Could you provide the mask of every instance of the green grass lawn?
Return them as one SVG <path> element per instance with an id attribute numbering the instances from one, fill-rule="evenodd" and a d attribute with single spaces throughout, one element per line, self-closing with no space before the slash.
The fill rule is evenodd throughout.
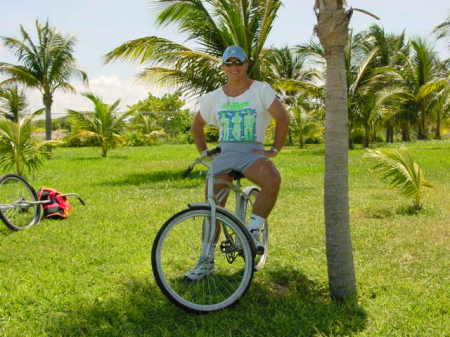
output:
<path id="1" fill-rule="evenodd" d="M 283 184 L 278 203 L 270 218 L 271 230 L 270 259 L 264 270 L 256 273 L 249 291 L 237 306 L 217 313 L 199 316 L 185 313 L 167 301 L 155 284 L 149 263 L 151 245 L 158 229 L 171 215 L 185 208 L 188 203 L 202 201 L 203 179 L 198 168 L 190 178 L 181 180 L 180 173 L 196 155 L 193 145 L 179 145 L 116 149 L 104 160 L 98 148 L 56 149 L 52 160 L 30 181 L 34 187 L 47 186 L 66 192 L 78 192 L 88 204 L 84 208 L 73 199 L 74 210 L 69 219 L 62 221 L 45 220 L 26 231 L 12 232 L 0 223 L 0 336 L 14 337 L 39 336 L 240 336 L 394 336 L 427 337 L 450 336 L 449 262 L 450 204 L 450 141 L 431 141 L 407 145 L 435 187 L 426 195 L 424 211 L 412 216 L 406 210 L 411 202 L 388 188 L 369 172 L 369 163 L 362 158 L 364 149 L 350 152 L 350 214 L 360 306 L 352 309 L 337 305 L 329 300 L 324 242 L 323 205 L 323 146 L 312 146 L 305 150 L 286 147 L 275 160 L 282 174 Z"/>

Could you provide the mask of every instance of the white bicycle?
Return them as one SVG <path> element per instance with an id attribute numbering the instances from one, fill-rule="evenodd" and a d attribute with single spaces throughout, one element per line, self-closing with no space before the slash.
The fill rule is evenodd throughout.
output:
<path id="1" fill-rule="evenodd" d="M 40 222 L 41 217 L 41 205 L 50 203 L 50 200 L 38 200 L 38 195 L 33 187 L 21 176 L 14 174 L 7 174 L 0 177 L 0 219 L 4 222 L 6 226 L 15 231 L 24 230 Z M 66 197 L 71 196 L 77 197 L 81 204 L 85 204 L 78 194 L 74 193 L 61 194 Z"/>
<path id="2" fill-rule="evenodd" d="M 240 180 L 244 176 L 238 172 L 232 172 L 233 182 L 215 179 L 212 170 L 212 164 L 205 160 L 220 152 L 220 148 L 216 148 L 197 158 L 190 166 L 186 172 L 191 172 L 195 165 L 202 164 L 208 168 L 207 179 L 207 203 L 190 203 L 188 208 L 172 216 L 160 229 L 153 243 L 151 258 L 153 273 L 159 287 L 165 296 L 175 304 L 188 311 L 204 313 L 223 309 L 235 303 L 248 289 L 252 279 L 254 271 L 262 268 L 266 262 L 268 255 L 268 242 L 269 234 L 267 225 L 263 228 L 262 239 L 263 253 L 257 254 L 254 242 L 245 225 L 248 221 L 252 211 L 252 206 L 259 190 L 256 186 L 241 188 Z M 185 274 L 204 256 L 214 256 L 214 272 L 199 280 L 194 281 L 186 279 Z M 218 204 L 225 199 L 230 191 L 234 192 L 236 200 L 234 213 Z M 214 196 L 214 183 L 225 183 L 226 187 Z"/>

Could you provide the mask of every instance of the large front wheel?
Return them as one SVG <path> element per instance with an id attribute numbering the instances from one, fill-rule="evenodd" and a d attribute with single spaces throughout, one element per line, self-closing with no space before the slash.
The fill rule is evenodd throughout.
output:
<path id="1" fill-rule="evenodd" d="M 243 191 L 243 195 L 239 199 L 238 214 L 242 222 L 246 225 L 250 224 L 249 223 L 253 208 L 256 198 L 260 192 L 260 189 L 255 186 L 248 186 Z M 262 269 L 267 261 L 269 249 L 269 227 L 267 221 L 266 221 L 262 230 L 261 243 L 264 248 L 264 253 L 255 257 L 255 270 L 259 270 Z"/>
<path id="2" fill-rule="evenodd" d="M 217 226 L 210 226 L 211 212 L 210 206 L 196 206 L 180 212 L 167 221 L 162 227 L 154 240 L 151 259 L 154 276 L 158 285 L 162 291 L 172 302 L 188 311 L 201 312 L 209 312 L 225 308 L 235 303 L 246 291 L 250 285 L 254 270 L 253 253 L 254 249 L 248 233 L 237 218 L 217 209 L 216 216 Z M 207 265 L 201 266 L 206 261 Z"/>
<path id="3" fill-rule="evenodd" d="M 21 176 L 14 174 L 6 174 L 0 178 L 0 219 L 11 229 L 17 231 L 28 228 L 39 222 L 41 213 L 41 206 L 37 201 L 37 194 L 33 187 L 23 178 Z"/>

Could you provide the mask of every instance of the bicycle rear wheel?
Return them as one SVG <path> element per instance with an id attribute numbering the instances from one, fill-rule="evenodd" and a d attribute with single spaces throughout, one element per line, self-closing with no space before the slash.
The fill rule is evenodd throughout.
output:
<path id="1" fill-rule="evenodd" d="M 187 311 L 205 313 L 222 309 L 234 304 L 248 289 L 253 275 L 253 248 L 249 235 L 237 218 L 218 210 L 216 214 L 217 222 L 220 226 L 220 231 L 216 230 L 210 236 L 216 238 L 216 244 L 211 244 L 212 239 L 204 239 L 204 224 L 209 224 L 211 211 L 209 206 L 196 206 L 180 212 L 167 221 L 160 230 L 153 243 L 151 260 L 154 276 L 158 285 L 164 294 L 172 302 Z M 214 269 L 203 278 L 193 281 L 185 276 L 205 254 L 214 254 Z"/>
<path id="2" fill-rule="evenodd" d="M 255 202 L 257 196 L 260 192 L 259 188 L 255 186 L 250 186 L 245 188 L 243 192 L 248 198 L 241 197 L 240 199 L 239 197 L 238 214 L 242 222 L 246 225 L 248 225 L 252 213 L 252 209 Z M 267 261 L 269 248 L 269 233 L 268 222 L 266 221 L 263 229 L 262 230 L 262 240 L 261 244 L 263 245 L 264 249 L 264 253 L 260 255 L 256 255 L 255 260 L 255 270 L 259 270 L 262 269 Z"/>
<path id="3" fill-rule="evenodd" d="M 33 187 L 23 178 L 15 174 L 8 174 L 0 177 L 0 217 L 9 228 L 16 231 L 22 230 L 30 227 L 39 222 L 41 213 L 41 208 L 40 204 L 28 204 L 27 202 L 37 202 L 37 194 Z"/>

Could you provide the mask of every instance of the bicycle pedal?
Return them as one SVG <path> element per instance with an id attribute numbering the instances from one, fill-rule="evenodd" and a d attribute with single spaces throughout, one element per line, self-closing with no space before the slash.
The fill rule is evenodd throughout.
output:
<path id="1" fill-rule="evenodd" d="M 255 250 L 257 255 L 263 255 L 265 250 L 263 246 L 257 246 L 254 248 L 256 248 Z"/>

